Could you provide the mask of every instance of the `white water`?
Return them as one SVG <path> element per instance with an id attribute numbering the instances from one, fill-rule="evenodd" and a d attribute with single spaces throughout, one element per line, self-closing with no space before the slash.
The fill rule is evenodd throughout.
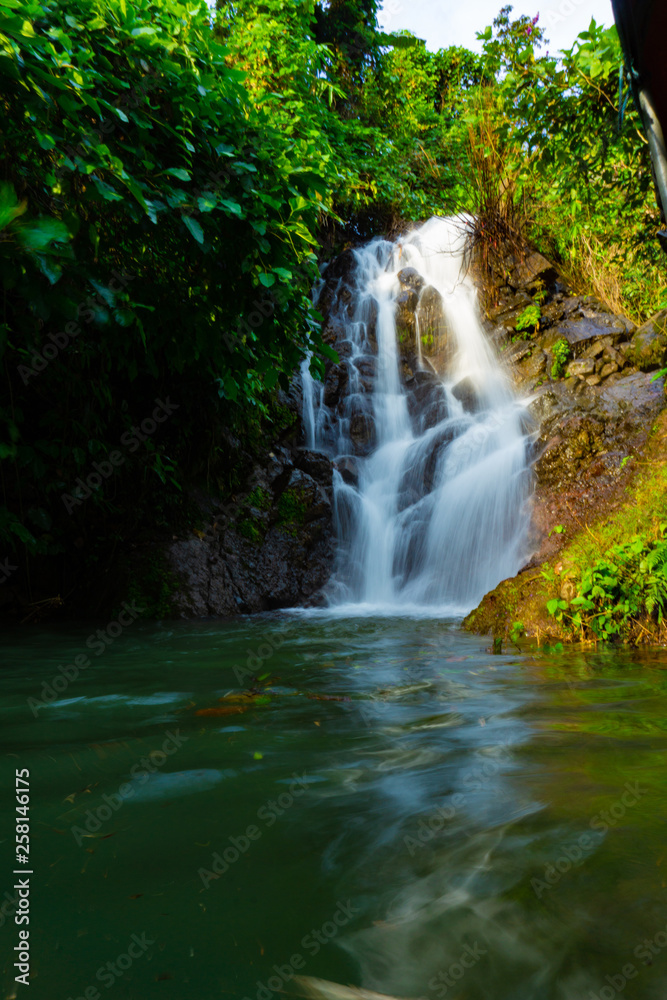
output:
<path id="1" fill-rule="evenodd" d="M 520 568 L 526 520 L 525 503 L 531 485 L 527 462 L 526 413 L 514 397 L 499 358 L 486 339 L 478 314 L 475 289 L 464 272 L 462 254 L 464 240 L 460 220 L 433 219 L 396 243 L 378 240 L 355 252 L 356 269 L 350 302 L 340 299 L 331 316 L 345 327 L 348 384 L 343 402 L 333 409 L 325 407 L 323 385 L 314 382 L 303 365 L 304 411 L 307 447 L 324 450 L 339 460 L 351 455 L 359 478 L 353 485 L 335 471 L 334 492 L 339 551 L 335 575 L 329 586 L 330 604 L 352 610 L 465 612 L 476 605 L 483 595 Z M 415 343 L 400 347 L 395 326 L 396 300 L 402 289 L 398 273 L 411 266 L 442 296 L 444 316 L 434 325 L 421 289 Z M 428 370 L 439 400 L 411 413 L 401 356 L 411 355 L 412 369 L 423 369 L 415 378 L 429 381 Z M 465 378 L 477 401 L 467 411 L 452 391 Z M 354 430 L 371 417 L 374 428 L 373 444 L 364 448 Z M 424 348 L 419 333 L 433 338 Z"/>

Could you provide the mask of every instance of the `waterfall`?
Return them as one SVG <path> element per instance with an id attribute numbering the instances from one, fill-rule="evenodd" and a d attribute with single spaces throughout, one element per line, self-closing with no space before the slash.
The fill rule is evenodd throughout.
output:
<path id="1" fill-rule="evenodd" d="M 464 269 L 464 232 L 460 220 L 435 218 L 397 241 L 376 240 L 354 252 L 353 272 L 334 287 L 329 322 L 341 363 L 329 370 L 325 384 L 314 383 L 305 364 L 302 373 L 307 446 L 327 452 L 334 460 L 334 496 L 338 551 L 336 570 L 328 588 L 329 604 L 392 611 L 435 610 L 457 614 L 474 607 L 483 595 L 520 568 L 526 519 L 524 507 L 530 488 L 527 415 L 515 398 L 501 362 L 485 335 L 478 312 L 475 288 Z"/>

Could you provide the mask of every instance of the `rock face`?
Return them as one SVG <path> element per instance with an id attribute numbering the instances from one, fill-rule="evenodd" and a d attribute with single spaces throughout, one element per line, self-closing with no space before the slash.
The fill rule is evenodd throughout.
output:
<path id="1" fill-rule="evenodd" d="M 627 458 L 642 451 L 654 421 L 665 405 L 663 378 L 653 381 L 653 372 L 667 363 L 667 310 L 638 329 L 626 317 L 614 315 L 592 296 L 572 295 L 554 268 L 539 255 L 528 255 L 525 268 L 516 263 L 504 271 L 510 278 L 487 281 L 482 296 L 488 333 L 495 341 L 533 420 L 535 491 L 532 501 L 531 566 L 548 559 L 561 547 L 563 535 L 552 531 L 557 524 L 574 529 L 617 504 L 628 479 Z M 516 332 L 526 308 L 537 302 L 540 316 L 536 329 Z"/>
<path id="2" fill-rule="evenodd" d="M 281 446 L 268 453 L 265 464 L 256 465 L 248 479 L 248 488 L 241 491 L 225 506 L 206 498 L 200 498 L 201 509 L 207 523 L 204 530 L 174 541 L 166 550 L 167 561 L 180 585 L 170 599 L 175 611 L 183 617 L 228 616 L 305 605 L 330 577 L 333 554 L 333 532 L 331 503 L 332 463 L 325 454 L 304 449 Z"/>

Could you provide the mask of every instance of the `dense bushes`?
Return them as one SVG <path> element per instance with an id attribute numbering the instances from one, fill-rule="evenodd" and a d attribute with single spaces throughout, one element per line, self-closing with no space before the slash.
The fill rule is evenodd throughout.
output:
<path id="1" fill-rule="evenodd" d="M 306 350 L 319 347 L 319 336 L 309 296 L 316 267 L 313 234 L 326 201 L 327 152 L 314 143 L 287 141 L 278 122 L 254 111 L 239 70 L 227 65 L 228 52 L 211 34 L 207 6 L 189 7 L 172 0 L 73 0 L 67 4 L 5 0 L 0 6 L 0 59 L 3 159 L 0 193 L 0 267 L 4 291 L 1 344 L 4 366 L 0 432 L 4 501 L 0 533 L 13 533 L 33 548 L 52 550 L 68 515 L 58 498 L 116 449 L 126 430 L 151 415 L 156 398 L 168 395 L 180 406 L 168 423 L 127 458 L 124 469 L 71 514 L 84 530 L 94 508 L 180 479 L 195 452 L 215 450 L 209 430 L 216 420 L 247 422 L 266 405 L 266 392 L 288 377 Z"/>

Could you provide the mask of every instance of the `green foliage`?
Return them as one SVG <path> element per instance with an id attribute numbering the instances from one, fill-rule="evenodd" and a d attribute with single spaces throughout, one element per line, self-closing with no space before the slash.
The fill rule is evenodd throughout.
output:
<path id="1" fill-rule="evenodd" d="M 260 545 L 263 540 L 263 536 L 261 531 L 254 521 L 249 518 L 243 518 L 238 524 L 236 528 L 237 532 L 245 538 L 253 543 L 253 544 Z"/>
<path id="2" fill-rule="evenodd" d="M 551 349 L 553 360 L 551 371 L 551 377 L 555 379 L 562 377 L 566 367 L 571 357 L 571 348 L 569 343 L 565 338 L 561 338 L 554 343 Z"/>
<path id="3" fill-rule="evenodd" d="M 583 572 L 577 595 L 571 600 L 553 599 L 546 604 L 548 612 L 572 630 L 585 636 L 588 630 L 598 639 L 610 640 L 621 636 L 644 615 L 652 617 L 661 623 L 667 604 L 667 540 L 647 541 L 638 536 L 630 541 L 617 544 L 609 549 L 605 556 Z"/>
<path id="4" fill-rule="evenodd" d="M 141 609 L 140 617 L 146 619 L 160 619 L 172 617 L 174 612 L 173 597 L 178 588 L 178 579 L 170 568 L 163 553 L 158 553 L 143 558 L 134 568 L 127 590 L 127 599 Z"/>
<path id="5" fill-rule="evenodd" d="M 298 526 L 304 523 L 307 510 L 307 504 L 302 490 L 297 487 L 292 487 L 285 490 L 281 495 L 278 501 L 277 507 L 279 517 L 278 522 L 288 533 L 295 534 Z"/>
<path id="6" fill-rule="evenodd" d="M 175 0 L 74 0 L 66 5 L 28 1 L 0 7 L 0 51 L 5 179 L 0 190 L 0 273 L 5 291 L 0 342 L 6 384 L 0 411 L 0 458 L 6 466 L 0 533 L 6 546 L 16 538 L 37 552 L 71 536 L 72 525 L 59 497 L 108 456 L 132 425 L 150 417 L 157 397 L 170 396 L 180 409 L 137 453 L 126 454 L 125 468 L 74 511 L 75 531 L 86 535 L 93 519 L 113 517 L 123 504 L 162 485 L 177 488 L 185 470 L 196 465 L 201 429 L 225 422 L 249 427 L 266 417 L 269 393 L 288 378 L 308 350 L 323 349 L 309 291 L 316 272 L 314 235 L 328 198 L 327 152 L 317 141 L 285 133 L 282 122 L 256 109 L 239 70 L 228 65 L 229 52 L 213 36 L 206 4 L 184 5 Z M 20 512 L 32 504 L 49 511 L 54 529 L 38 532 Z"/>
<path id="7" fill-rule="evenodd" d="M 525 627 L 522 621 L 515 621 L 512 625 L 509 635 L 510 640 L 514 645 L 518 645 L 518 641 L 525 635 Z"/>
<path id="8" fill-rule="evenodd" d="M 518 318 L 515 329 L 519 332 L 525 330 L 533 332 L 539 330 L 539 323 L 541 316 L 540 306 L 534 303 L 524 309 Z"/>
<path id="9" fill-rule="evenodd" d="M 582 32 L 569 50 L 555 55 L 541 54 L 542 33 L 537 22 L 524 17 L 511 21 L 511 7 L 505 7 L 492 26 L 481 33 L 486 70 L 495 78 L 483 102 L 470 102 L 467 117 L 474 134 L 482 138 L 487 158 L 493 150 L 495 183 L 520 209 L 526 234 L 549 256 L 557 258 L 573 283 L 593 291 L 615 309 L 642 319 L 658 309 L 665 282 L 656 235 L 660 222 L 647 146 L 641 139 L 641 123 L 636 109 L 630 104 L 620 116 L 618 86 L 623 59 L 615 27 L 603 28 L 592 20 L 587 31 Z"/>
<path id="10" fill-rule="evenodd" d="M 260 487 L 256 487 L 248 496 L 245 502 L 245 506 L 252 507 L 262 510 L 268 510 L 272 505 L 272 497 L 269 491 L 265 490 Z"/>

